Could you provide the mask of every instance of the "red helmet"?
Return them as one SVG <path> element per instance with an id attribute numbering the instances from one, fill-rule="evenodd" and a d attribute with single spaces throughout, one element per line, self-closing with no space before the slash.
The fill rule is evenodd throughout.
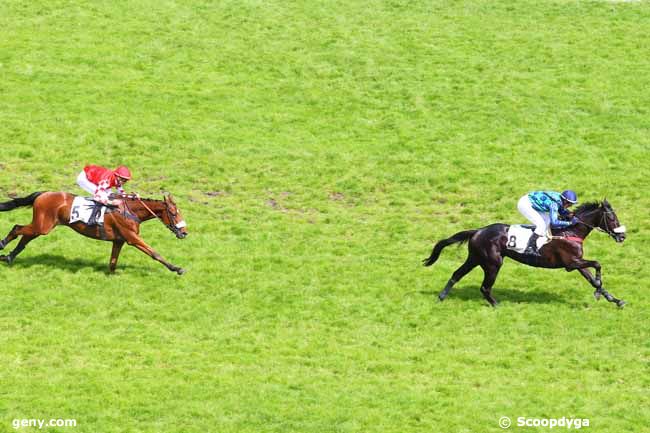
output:
<path id="1" fill-rule="evenodd" d="M 114 171 L 115 175 L 127 180 L 131 179 L 131 173 L 127 167 L 122 165 L 122 166 L 117 167 Z"/>

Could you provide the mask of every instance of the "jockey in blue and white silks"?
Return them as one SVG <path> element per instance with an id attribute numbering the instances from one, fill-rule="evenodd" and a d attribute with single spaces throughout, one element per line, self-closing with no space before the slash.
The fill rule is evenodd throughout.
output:
<path id="1" fill-rule="evenodd" d="M 575 192 L 571 190 L 566 190 L 561 193 L 549 191 L 537 191 L 531 192 L 521 197 L 518 203 L 518 209 L 522 215 L 528 219 L 535 227 L 534 233 L 531 237 L 527 248 L 524 254 L 528 254 L 539 255 L 536 242 L 539 237 L 545 237 L 549 231 L 549 228 L 561 228 L 569 226 L 577 222 L 575 217 L 570 221 L 559 220 L 557 216 L 569 216 L 568 208 L 577 202 L 577 196 Z"/>

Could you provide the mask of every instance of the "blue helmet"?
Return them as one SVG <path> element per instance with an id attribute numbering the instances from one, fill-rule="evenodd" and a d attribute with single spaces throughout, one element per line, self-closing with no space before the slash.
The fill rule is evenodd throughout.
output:
<path id="1" fill-rule="evenodd" d="M 572 190 L 566 190 L 562 192 L 561 197 L 565 200 L 573 204 L 577 203 L 577 197 L 576 193 Z"/>

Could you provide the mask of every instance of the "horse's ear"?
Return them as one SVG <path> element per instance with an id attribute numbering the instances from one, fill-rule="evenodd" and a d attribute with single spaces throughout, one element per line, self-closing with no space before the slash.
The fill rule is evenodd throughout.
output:
<path id="1" fill-rule="evenodd" d="M 607 200 L 606 197 L 603 201 L 603 208 L 607 211 L 613 211 L 613 209 L 611 205 Z"/>

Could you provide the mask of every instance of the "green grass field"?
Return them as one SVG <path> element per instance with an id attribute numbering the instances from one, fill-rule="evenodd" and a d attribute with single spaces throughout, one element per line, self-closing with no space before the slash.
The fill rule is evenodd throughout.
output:
<path id="1" fill-rule="evenodd" d="M 157 221 L 143 225 L 143 237 L 166 258 L 189 271 L 179 277 L 133 248 L 124 248 L 116 275 L 106 274 L 111 244 L 86 239 L 64 227 L 31 243 L 11 267 L 0 266 L 0 431 L 109 433 L 300 432 L 488 433 L 501 431 L 498 418 L 589 418 L 588 432 L 650 432 L 650 348 L 648 284 L 650 114 L 649 3 L 594 1 L 321 1 L 301 2 L 249 1 L 29 2 L 8 0 L 0 3 L 0 198 L 43 190 L 82 192 L 73 182 L 84 164 L 129 165 L 136 176 L 129 187 L 147 197 L 172 192 L 187 221 L 190 236 L 181 242 Z M 479 293 L 482 271 L 472 271 L 442 304 L 435 297 L 466 255 L 465 249 L 448 248 L 432 269 L 420 266 L 435 242 L 458 231 L 495 222 L 524 223 L 516 208 L 517 199 L 530 189 L 575 189 L 583 202 L 608 198 L 630 233 L 622 246 L 594 232 L 586 243 L 586 257 L 601 261 L 606 289 L 629 303 L 624 309 L 593 299 L 591 286 L 577 273 L 535 269 L 507 261 L 493 289 L 501 308 L 491 309 Z M 77 427 L 13 429 L 13 419 L 76 419 Z M 30 208 L 0 214 L 0 237 L 31 218 Z M 565 429 L 512 427 L 508 431 L 545 432 Z"/>

